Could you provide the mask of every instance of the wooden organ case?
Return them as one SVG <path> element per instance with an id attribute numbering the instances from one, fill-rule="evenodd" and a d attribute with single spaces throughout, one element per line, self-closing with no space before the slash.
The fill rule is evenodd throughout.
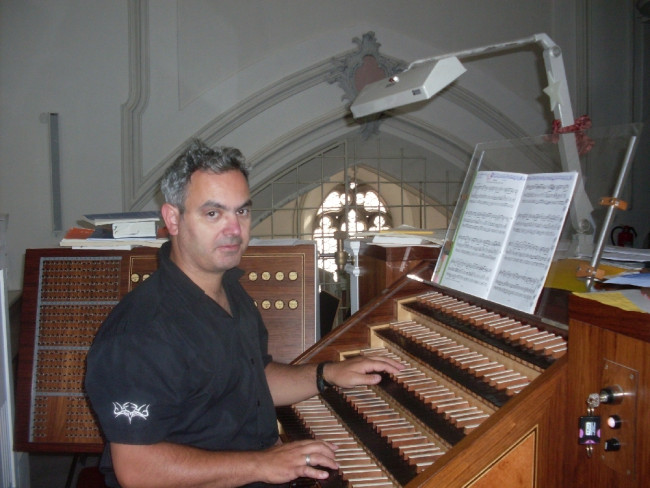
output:
<path id="1" fill-rule="evenodd" d="M 86 353 L 99 326 L 120 298 L 148 277 L 157 267 L 157 248 L 137 248 L 131 251 L 105 250 L 76 250 L 61 248 L 28 250 L 25 259 L 25 272 L 17 373 L 15 447 L 16 451 L 86 453 L 101 452 L 104 443 L 82 388 Z M 255 301 L 269 331 L 269 350 L 277 361 L 289 362 L 314 343 L 317 337 L 316 306 L 316 253 L 314 244 L 303 243 L 290 246 L 267 245 L 249 246 L 239 266 L 244 272 L 241 283 Z"/>
<path id="2" fill-rule="evenodd" d="M 315 294 L 304 281 L 311 282 L 313 248 L 297 258 L 285 256 L 287 248 L 281 248 L 279 260 L 268 259 L 277 249 L 249 249 L 243 262 L 245 286 L 257 302 L 270 330 L 273 353 L 300 363 L 336 360 L 358 354 L 390 354 L 409 365 L 403 375 L 385 378 L 379 386 L 345 391 L 334 389 L 301 404 L 277 409 L 283 437 L 289 440 L 307 437 L 331 438 L 339 446 L 340 468 L 323 486 L 378 487 L 520 487 L 621 486 L 641 488 L 650 476 L 649 405 L 650 320 L 646 314 L 626 312 L 575 297 L 558 303 L 558 321 L 571 324 L 567 330 L 497 305 L 403 277 L 316 344 L 312 320 Z M 16 449 L 22 451 L 89 453 L 100 451 L 103 441 L 82 393 L 83 357 L 98 326 L 118 298 L 156 269 L 156 250 L 112 251 L 77 251 L 59 249 L 27 251 L 17 384 Z M 608 386 L 621 386 L 624 393 L 621 403 L 600 405 L 594 413 L 602 419 L 603 442 L 596 445 L 590 458 L 578 440 L 578 418 L 587 414 L 586 397 Z M 425 261 L 411 272 L 425 280 L 432 276 L 434 262 Z M 605 421 L 616 414 L 623 421 L 617 429 L 608 428 Z M 605 450 L 605 441 L 619 440 L 619 450 Z M 298 479 L 292 486 L 314 486 L 315 481 Z M 279 331 L 293 324 L 299 328 L 284 334 Z M 295 314 L 290 319 L 272 315 L 283 312 Z M 274 295 L 266 294 L 270 284 Z"/>
<path id="3" fill-rule="evenodd" d="M 299 357 L 295 363 L 329 361 L 356 355 L 388 355 L 403 362 L 408 368 L 396 376 L 385 376 L 380 385 L 348 390 L 333 388 L 305 402 L 277 409 L 284 437 L 290 440 L 308 437 L 328 439 L 340 446 L 337 456 L 341 467 L 324 486 L 381 487 L 496 487 L 642 486 L 650 474 L 649 449 L 647 435 L 650 429 L 647 406 L 650 321 L 646 314 L 636 314 L 633 326 L 625 326 L 624 312 L 571 297 L 571 325 L 577 332 L 566 333 L 568 295 L 563 294 L 557 302 L 558 326 L 494 304 L 403 277 L 381 296 L 377 298 Z M 587 414 L 586 397 L 613 382 L 623 387 L 625 397 L 619 406 L 601 406 L 594 415 L 622 414 L 621 431 L 603 431 L 603 439 L 619 437 L 621 448 L 616 452 L 605 451 L 602 443 L 596 445 L 591 458 L 578 442 L 578 418 Z M 425 263 L 412 273 L 426 280 L 433 274 L 433 263 Z"/>

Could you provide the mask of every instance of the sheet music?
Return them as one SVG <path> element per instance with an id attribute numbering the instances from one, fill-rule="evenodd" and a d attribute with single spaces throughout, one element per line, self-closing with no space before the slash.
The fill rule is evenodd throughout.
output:
<path id="1" fill-rule="evenodd" d="M 529 313 L 533 313 L 538 298 L 543 288 L 546 278 L 569 207 L 577 179 L 577 172 L 529 175 L 498 271 L 487 299 Z"/>
<path id="2" fill-rule="evenodd" d="M 532 313 L 544 283 L 566 217 L 577 179 L 577 173 L 553 173 L 532 175 L 498 172 L 478 172 L 440 282 L 442 285 L 497 302 L 525 312 Z"/>
<path id="3" fill-rule="evenodd" d="M 486 299 L 505 245 L 505 237 L 510 231 L 527 178 L 526 174 L 481 171 L 477 173 L 442 279 L 440 284 Z"/>

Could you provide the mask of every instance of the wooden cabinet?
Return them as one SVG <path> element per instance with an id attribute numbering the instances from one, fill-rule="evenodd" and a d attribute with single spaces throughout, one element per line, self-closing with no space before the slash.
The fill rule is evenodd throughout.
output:
<path id="1" fill-rule="evenodd" d="M 440 249 L 435 247 L 413 246 L 387 247 L 369 244 L 362 244 L 359 253 L 359 266 L 361 270 L 359 278 L 359 303 L 361 307 L 380 294 L 396 281 L 407 273 L 423 260 L 434 260 L 438 257 Z"/>
<path id="2" fill-rule="evenodd" d="M 36 452 L 99 452 L 103 442 L 83 389 L 86 355 L 98 328 L 120 298 L 147 279 L 157 269 L 157 248 L 137 248 L 131 251 L 109 250 L 78 250 L 59 248 L 27 250 L 25 261 L 17 383 L 16 450 Z M 317 341 L 315 244 L 285 246 L 249 246 L 239 266 L 245 272 L 239 281 L 255 301 L 269 332 L 269 351 L 278 362 L 289 362 Z"/>

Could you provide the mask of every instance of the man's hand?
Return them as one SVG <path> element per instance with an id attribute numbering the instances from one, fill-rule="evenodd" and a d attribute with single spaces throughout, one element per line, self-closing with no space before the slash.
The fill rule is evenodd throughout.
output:
<path id="1" fill-rule="evenodd" d="M 338 469 L 334 454 L 337 446 L 323 441 L 306 440 L 284 444 L 279 444 L 263 451 L 209 451 L 183 445 L 163 442 L 149 445 L 110 444 L 116 474 L 121 486 L 127 487 L 176 488 L 224 488 L 243 485 L 258 481 L 274 484 L 286 483 L 300 477 L 308 477 L 316 479 L 327 479 L 329 472 L 321 468 Z"/>
<path id="2" fill-rule="evenodd" d="M 339 362 L 328 363 L 324 366 L 323 373 L 323 378 L 329 383 L 345 388 L 354 387 L 360 385 L 371 385 L 378 384 L 381 380 L 381 375 L 378 373 L 385 372 L 391 374 L 395 374 L 404 369 L 404 365 L 392 359 L 384 357 L 366 357 L 361 356 Z"/>
<path id="3" fill-rule="evenodd" d="M 317 365 L 313 363 L 298 365 L 289 365 L 272 362 L 265 367 L 268 384 L 276 406 L 293 404 L 311 397 L 318 393 L 316 377 L 316 371 Z M 402 364 L 390 358 L 378 356 L 374 357 L 357 357 L 339 362 L 325 363 L 323 371 L 323 377 L 328 383 L 347 388 L 362 385 L 372 385 L 381 382 L 381 372 L 395 374 L 405 368 Z"/>
<path id="4" fill-rule="evenodd" d="M 334 454 L 336 446 L 327 442 L 310 440 L 305 440 L 279 445 L 259 453 L 260 461 L 259 466 L 260 478 L 268 483 L 277 484 L 284 483 L 300 477 L 307 477 L 317 479 L 325 479 L 329 476 L 328 472 L 316 467 L 322 467 L 334 470 L 338 469 Z"/>

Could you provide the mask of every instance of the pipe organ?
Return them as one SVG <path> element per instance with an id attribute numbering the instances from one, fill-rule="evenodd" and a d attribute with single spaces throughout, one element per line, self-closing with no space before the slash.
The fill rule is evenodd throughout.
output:
<path id="1" fill-rule="evenodd" d="M 311 250 L 296 260 L 284 256 L 274 265 L 265 250 L 255 249 L 244 263 L 246 286 L 261 308 L 277 350 L 297 356 L 293 363 L 335 361 L 358 355 L 389 356 L 401 362 L 406 368 L 397 375 L 385 375 L 379 385 L 349 389 L 330 388 L 323 394 L 291 406 L 278 407 L 278 420 L 283 441 L 311 438 L 326 439 L 338 445 L 337 458 L 340 468 L 324 482 L 298 479 L 289 486 L 358 487 L 460 487 L 641 486 L 650 476 L 650 456 L 648 407 L 650 323 L 647 314 L 625 312 L 577 297 L 557 296 L 554 316 L 543 319 L 429 284 L 435 262 L 425 259 L 411 272 L 421 279 L 401 278 L 338 327 L 314 344 L 312 323 L 314 293 L 305 291 L 305 279 L 313 281 Z M 34 250 L 27 253 L 18 383 L 17 450 L 97 452 L 102 442 L 81 390 L 84 351 L 112 303 L 155 268 L 155 253 L 151 250 L 96 252 L 61 250 Z M 579 419 L 600 419 L 602 438 L 589 447 L 579 443 Z M 586 399 L 610 387 L 619 389 L 618 403 L 603 401 L 596 407 L 588 407 Z M 288 319 L 268 315 L 281 312 L 294 314 Z M 608 427 L 611 417 L 621 420 L 615 428 Z M 300 334 L 286 328 L 298 324 Z M 112 259 L 96 261 L 99 256 Z"/>
<path id="2" fill-rule="evenodd" d="M 649 351 L 650 322 L 646 314 L 634 314 L 642 333 L 635 329 L 620 330 L 618 324 L 607 323 L 605 327 L 615 329 L 609 342 L 611 360 L 599 356 L 604 346 L 591 340 L 602 326 L 598 310 L 611 308 L 571 296 L 571 323 L 580 331 L 574 343 L 572 331 L 554 321 L 543 320 L 459 293 L 404 278 L 297 359 L 296 363 L 343 359 L 355 355 L 387 355 L 403 363 L 406 369 L 394 376 L 385 375 L 379 385 L 349 389 L 332 388 L 319 396 L 277 411 L 285 439 L 314 438 L 328 440 L 340 446 L 336 456 L 340 467 L 323 486 L 377 487 L 476 487 L 617 486 L 642 486 L 649 473 L 646 442 L 632 437 L 631 430 L 648 432 L 650 420 L 641 427 L 636 409 L 648 406 L 647 381 L 633 387 L 623 372 L 639 377 L 648 365 L 638 347 Z M 621 406 L 600 407 L 605 413 L 621 412 L 627 431 L 603 431 L 603 441 L 593 446 L 591 457 L 579 442 L 578 419 L 587 414 L 586 400 L 590 389 L 597 392 L 611 384 L 621 385 Z M 424 264 L 415 272 L 422 278 L 430 277 L 434 266 Z M 620 324 L 626 314 L 613 308 L 606 316 Z M 626 448 L 613 453 L 611 447 L 615 438 L 626 439 Z M 634 364 L 622 368 L 617 362 L 630 353 Z M 568 296 L 563 295 L 559 312 L 568 314 Z M 632 330 L 639 336 L 626 345 L 623 337 Z M 579 320 L 589 310 L 590 325 Z M 617 342 L 628 351 L 615 351 Z M 610 373 L 591 374 L 594 369 Z"/>
<path id="3" fill-rule="evenodd" d="M 26 254 L 16 392 L 16 449 L 20 451 L 47 452 L 102 452 L 103 440 L 83 391 L 86 353 L 101 323 L 121 297 L 144 281 L 157 267 L 157 248 L 137 248 L 132 251 L 59 249 L 29 249 Z M 288 362 L 315 343 L 318 334 L 316 316 L 316 251 L 312 242 L 287 246 L 249 246 L 239 266 L 245 272 L 240 281 L 257 305 L 269 331 L 269 350 L 279 362 Z"/>

